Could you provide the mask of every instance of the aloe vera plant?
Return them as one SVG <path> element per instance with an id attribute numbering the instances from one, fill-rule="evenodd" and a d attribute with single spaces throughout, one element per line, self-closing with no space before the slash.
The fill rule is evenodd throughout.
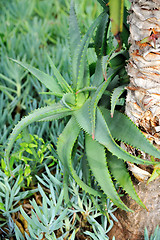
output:
<path id="1" fill-rule="evenodd" d="M 64 167 L 64 196 L 66 201 L 69 202 L 69 197 L 67 187 L 67 181 L 69 174 L 73 177 L 83 190 L 90 194 L 93 198 L 99 196 L 104 204 L 106 197 L 111 199 L 115 205 L 126 211 L 131 211 L 121 200 L 116 190 L 112 180 L 112 175 L 132 198 L 143 207 L 145 207 L 135 192 L 131 179 L 125 164 L 126 161 L 133 163 L 149 165 L 155 163 L 155 161 L 144 160 L 138 157 L 133 156 L 124 150 L 117 144 L 116 139 L 140 149 L 153 156 L 158 158 L 160 153 L 145 137 L 131 121 L 121 113 L 115 111 L 112 119 L 109 110 L 102 108 L 98 104 L 104 93 L 108 91 L 107 88 L 115 76 L 117 69 L 108 71 L 107 69 L 109 61 L 114 58 L 113 51 L 117 46 L 106 56 L 103 56 L 103 51 L 106 27 L 110 27 L 108 13 L 105 11 L 94 21 L 82 39 L 78 25 L 73 3 L 71 3 L 70 18 L 69 20 L 70 24 L 69 30 L 70 36 L 70 49 L 72 73 L 72 85 L 69 85 L 57 69 L 48 55 L 48 60 L 54 73 L 53 77 L 25 63 L 16 60 L 12 60 L 26 69 L 32 74 L 49 89 L 50 93 L 55 95 L 57 100 L 54 104 L 35 110 L 21 120 L 15 127 L 11 133 L 5 153 L 5 157 L 6 165 L 12 175 L 9 158 L 16 138 L 21 131 L 30 124 L 36 121 L 52 121 L 66 117 L 69 120 L 59 138 L 57 144 L 57 151 L 59 158 L 62 162 Z M 85 137 L 85 142 L 84 159 L 82 169 L 85 169 L 84 178 L 84 182 L 80 179 L 73 166 L 78 163 L 75 154 L 77 148 L 78 150 L 78 138 L 82 130 Z M 97 61 L 94 74 L 90 77 L 89 66 L 87 59 L 87 49 L 97 27 L 94 44 L 97 57 Z M 93 188 L 93 185 L 91 176 L 92 172 L 97 183 Z M 103 33 L 99 37 L 99 28 L 103 29 Z"/>

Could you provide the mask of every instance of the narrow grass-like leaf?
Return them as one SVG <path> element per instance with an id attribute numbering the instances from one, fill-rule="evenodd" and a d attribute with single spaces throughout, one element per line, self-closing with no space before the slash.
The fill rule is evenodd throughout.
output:
<path id="1" fill-rule="evenodd" d="M 133 122 L 125 115 L 119 112 L 120 111 L 115 111 L 113 118 L 111 118 L 110 113 L 110 111 L 104 108 L 101 108 L 102 113 L 113 137 L 114 138 L 130 145 L 138 149 L 147 153 L 152 156 L 157 157 L 155 158 L 160 158 L 160 151 L 152 144 L 149 141 Z M 153 163 L 154 162 L 150 163 L 153 164 Z"/>
<path id="2" fill-rule="evenodd" d="M 140 199 L 137 194 L 134 187 L 130 176 L 125 164 L 123 160 L 119 159 L 115 156 L 108 152 L 107 155 L 107 160 L 110 172 L 112 173 L 113 177 L 117 180 L 120 185 L 135 201 L 144 208 L 145 208 L 145 206 Z"/>
<path id="3" fill-rule="evenodd" d="M 101 188 L 103 191 L 107 196 L 109 198 L 113 201 L 113 203 L 122 209 L 125 210 L 129 211 L 129 209 L 121 200 L 118 194 L 115 189 L 114 185 L 111 179 L 111 177 L 106 161 L 105 149 L 104 146 L 97 142 L 92 139 L 91 136 L 87 135 L 86 136 L 86 151 L 87 159 L 89 163 L 90 168 L 94 175 Z"/>
<path id="4" fill-rule="evenodd" d="M 26 63 L 23 63 L 17 60 L 11 59 L 13 61 L 16 63 L 17 63 L 23 67 L 31 73 L 43 84 L 51 91 L 53 92 L 55 96 L 60 96 L 60 98 L 63 94 L 63 91 L 61 87 L 58 83 L 56 79 L 43 72 L 39 70 L 34 67 L 33 67 Z"/>

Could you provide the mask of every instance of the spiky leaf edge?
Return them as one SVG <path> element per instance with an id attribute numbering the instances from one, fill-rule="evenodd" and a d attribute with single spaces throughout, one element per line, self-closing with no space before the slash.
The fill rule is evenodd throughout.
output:
<path id="1" fill-rule="evenodd" d="M 160 150 L 159 150 L 152 144 L 149 141 L 145 136 L 139 129 L 135 124 L 135 123 L 130 120 L 127 116 L 122 113 L 118 111 L 116 111 L 112 119 L 110 115 L 110 110 L 107 109 L 103 107 L 100 107 L 101 110 L 105 120 L 110 130 L 112 137 L 127 144 L 148 154 L 157 158 L 160 158 Z M 157 164 L 154 162 L 149 162 L 152 164 Z"/>
<path id="2" fill-rule="evenodd" d="M 113 176 L 118 182 L 125 192 L 129 194 L 132 198 L 133 199 L 140 205 L 144 208 L 146 208 L 142 201 L 140 199 L 136 192 L 134 187 L 130 176 L 125 164 L 123 160 L 119 159 L 115 156 L 108 152 L 107 154 L 107 158 L 108 166 L 110 170 L 110 171 Z"/>
<path id="3" fill-rule="evenodd" d="M 93 140 L 90 136 L 86 134 L 86 151 L 87 159 L 89 163 L 89 165 L 96 179 L 104 193 L 108 196 L 107 197 L 111 199 L 115 205 L 124 210 L 129 211 L 131 210 L 121 201 L 121 200 L 116 190 L 112 181 L 111 176 L 109 172 L 106 160 L 105 150 L 104 146 Z"/>
<path id="4" fill-rule="evenodd" d="M 130 154 L 121 148 L 114 140 L 112 136 L 105 120 L 99 108 L 97 110 L 97 115 L 95 133 L 95 140 L 106 147 L 112 154 L 124 160 L 125 161 L 129 161 L 133 163 L 149 165 L 153 163 L 154 164 L 156 163 L 146 160 L 141 159 Z M 74 112 L 73 114 L 75 117 L 80 127 L 87 133 L 91 135 L 92 135 L 92 126 L 89 111 L 89 107 L 91 99 L 88 99 L 85 103 L 82 108 Z"/>
<path id="5" fill-rule="evenodd" d="M 9 161 L 9 156 L 12 149 L 14 143 L 17 137 L 22 130 L 30 124 L 37 121 L 44 120 L 48 118 L 53 120 L 62 118 L 63 117 L 71 114 L 71 113 L 70 109 L 66 108 L 60 103 L 55 103 L 55 104 L 41 108 L 35 110 L 28 115 L 21 119 L 18 123 L 14 128 L 9 138 L 8 144 L 6 148 L 4 158 L 6 162 L 6 164 L 10 172 L 11 172 Z"/>

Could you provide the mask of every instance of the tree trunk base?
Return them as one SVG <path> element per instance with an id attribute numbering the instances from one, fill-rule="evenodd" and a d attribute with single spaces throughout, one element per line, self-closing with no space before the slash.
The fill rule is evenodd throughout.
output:
<path id="1" fill-rule="evenodd" d="M 115 216 L 116 216 L 118 220 L 118 224 L 116 221 L 112 229 L 109 233 L 108 235 L 111 240 L 114 235 L 116 239 L 117 240 L 139 240 L 144 239 L 144 230 L 146 226 L 149 234 L 150 236 L 154 231 L 157 225 L 159 225 L 160 227 L 160 179 L 158 178 L 159 179 L 155 180 L 147 185 L 146 184 L 145 182 L 139 182 L 141 183 L 135 185 L 135 190 L 136 188 L 137 193 L 145 205 L 147 209 L 148 210 L 144 209 L 128 196 L 126 194 L 123 198 L 124 203 L 131 209 L 135 212 L 131 213 L 133 212 L 126 212 L 120 209 L 119 209 L 115 212 Z"/>

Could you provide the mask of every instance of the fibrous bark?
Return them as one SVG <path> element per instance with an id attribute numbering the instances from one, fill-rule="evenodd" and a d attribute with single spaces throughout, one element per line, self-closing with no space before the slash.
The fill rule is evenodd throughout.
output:
<path id="1" fill-rule="evenodd" d="M 160 145 L 160 1 L 153 0 L 151 1 L 142 0 L 140 1 L 133 0 L 131 10 L 132 12 L 129 17 L 130 29 L 130 36 L 129 41 L 131 45 L 130 50 L 130 59 L 127 67 L 130 78 L 130 84 L 128 88 L 128 92 L 126 100 L 126 113 L 142 130 L 149 139 L 158 146 Z"/>
<path id="2" fill-rule="evenodd" d="M 126 113 L 136 124 L 153 144 L 160 149 L 160 0 L 131 0 L 132 4 L 131 9 L 131 13 L 128 20 L 130 25 L 130 36 L 129 41 L 131 45 L 129 50 L 130 58 L 127 68 L 130 79 L 130 83 L 128 87 L 126 102 Z M 147 227 L 150 235 L 154 231 L 155 227 L 160 224 L 160 179 L 157 179 L 146 186 L 146 182 L 135 183 L 135 187 L 138 194 L 146 206 L 148 210 L 143 209 L 139 206 L 129 197 L 125 197 L 124 201 L 129 207 L 135 211 L 134 213 L 125 212 L 119 209 L 116 213 L 116 216 L 120 222 L 116 223 L 110 233 L 110 237 L 115 236 L 117 240 L 137 240 L 144 239 L 144 228 Z M 143 155 L 144 158 L 149 156 Z"/>

